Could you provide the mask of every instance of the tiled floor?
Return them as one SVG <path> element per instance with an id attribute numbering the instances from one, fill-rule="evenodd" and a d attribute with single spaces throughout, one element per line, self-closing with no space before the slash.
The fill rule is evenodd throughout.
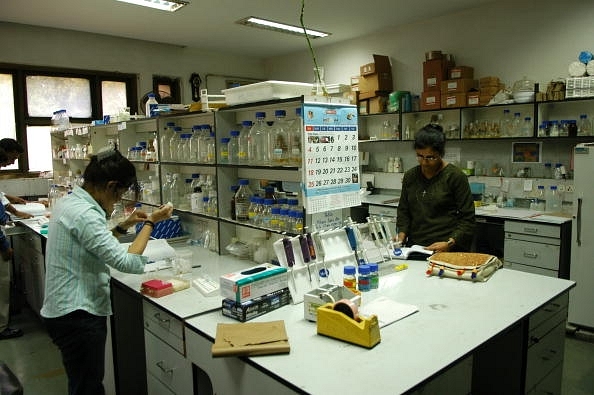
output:
<path id="1" fill-rule="evenodd" d="M 24 308 L 19 314 L 13 317 L 11 326 L 23 329 L 25 333 L 24 337 L 0 341 L 0 360 L 4 360 L 10 368 L 17 376 L 23 385 L 25 394 L 30 395 L 67 395 L 67 379 L 61 363 L 60 354 L 47 335 L 39 319 L 28 308 Z M 566 343 L 562 395 L 594 395 L 594 336 L 584 336 L 585 340 L 571 336 L 566 336 Z"/>

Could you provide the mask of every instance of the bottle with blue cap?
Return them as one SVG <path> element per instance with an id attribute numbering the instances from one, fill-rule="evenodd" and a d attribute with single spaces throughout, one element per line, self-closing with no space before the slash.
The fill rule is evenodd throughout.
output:
<path id="1" fill-rule="evenodd" d="M 156 99 L 156 95 L 153 93 L 149 93 L 148 95 L 148 99 L 145 105 L 145 116 L 148 117 L 156 117 L 158 114 L 158 103 Z"/>

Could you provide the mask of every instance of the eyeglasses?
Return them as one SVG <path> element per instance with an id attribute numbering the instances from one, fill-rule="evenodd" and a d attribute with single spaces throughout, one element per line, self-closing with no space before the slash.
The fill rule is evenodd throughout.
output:
<path id="1" fill-rule="evenodd" d="M 418 154 L 416 154 L 417 160 L 420 161 L 426 160 L 429 161 L 435 161 L 441 158 L 439 157 L 441 156 L 435 156 L 431 155 L 425 156 Z"/>

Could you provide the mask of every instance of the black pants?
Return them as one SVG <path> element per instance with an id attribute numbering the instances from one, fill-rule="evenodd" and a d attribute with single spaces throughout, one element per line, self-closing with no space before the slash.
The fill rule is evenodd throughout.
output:
<path id="1" fill-rule="evenodd" d="M 68 395 L 104 395 L 105 393 L 102 382 L 104 375 L 106 333 L 107 335 L 106 317 L 93 315 L 83 310 L 78 310 L 61 317 L 44 319 L 49 335 L 61 351 L 62 359 L 68 378 Z"/>

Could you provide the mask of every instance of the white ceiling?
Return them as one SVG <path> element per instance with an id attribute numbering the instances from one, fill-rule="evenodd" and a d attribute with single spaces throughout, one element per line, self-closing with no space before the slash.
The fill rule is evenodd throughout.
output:
<path id="1" fill-rule="evenodd" d="M 257 16 L 291 24 L 299 25 L 302 0 L 190 0 L 191 4 L 174 13 L 169 13 L 110 0 L 0 0 L 0 21 L 65 29 L 123 37 L 262 57 L 275 56 L 304 50 L 304 37 L 251 28 L 233 23 L 246 16 Z M 313 40 L 314 47 L 335 43 L 372 33 L 390 27 L 414 22 L 479 6 L 495 0 L 305 0 L 304 22 L 307 27 L 333 33 L 330 37 Z"/>

